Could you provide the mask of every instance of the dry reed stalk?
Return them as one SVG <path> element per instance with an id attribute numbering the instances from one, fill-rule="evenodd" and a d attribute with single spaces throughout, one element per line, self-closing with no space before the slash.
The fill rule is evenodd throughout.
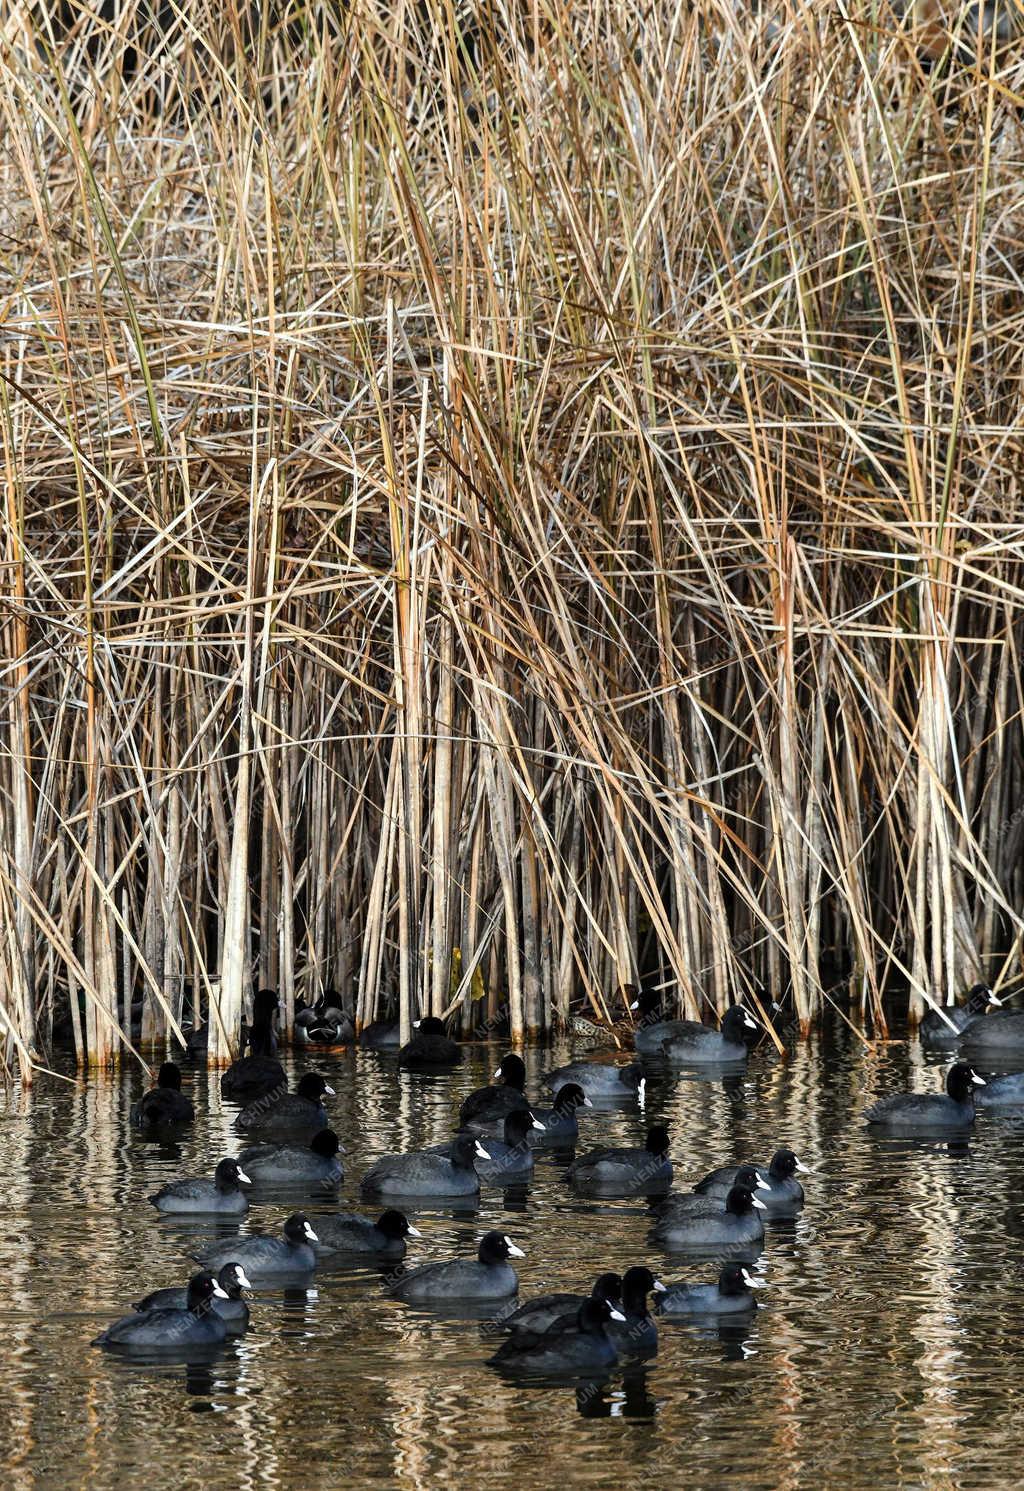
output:
<path id="1" fill-rule="evenodd" d="M 334 988 L 367 1024 L 397 988 L 402 1029 L 427 1008 L 476 1026 L 507 1004 L 516 1043 L 585 1007 L 616 1016 L 618 986 L 649 979 L 693 1015 L 768 986 L 806 1028 L 823 1013 L 827 964 L 853 960 L 852 1003 L 881 1032 L 897 998 L 911 1021 L 982 976 L 1018 985 L 1024 893 L 1019 642 L 1024 583 L 1019 392 L 1024 78 L 1019 45 L 961 61 L 969 36 L 928 17 L 927 46 L 949 56 L 924 72 L 915 21 L 874 6 L 755 15 L 719 0 L 677 7 L 474 12 L 436 0 L 307 5 L 296 15 L 200 1 L 165 18 L 125 0 L 112 27 L 88 9 L 11 11 L 0 34 L 0 105 L 8 147 L 0 167 L 0 439 L 2 443 L 0 844 L 4 1051 L 29 1075 L 55 1015 L 68 1012 L 79 1061 L 106 1066 L 127 1043 L 132 1002 L 142 999 L 146 1045 L 174 1039 L 184 1017 L 209 1018 L 213 1060 L 229 1059 L 254 978 L 279 984 L 289 1027 L 296 997 Z"/>

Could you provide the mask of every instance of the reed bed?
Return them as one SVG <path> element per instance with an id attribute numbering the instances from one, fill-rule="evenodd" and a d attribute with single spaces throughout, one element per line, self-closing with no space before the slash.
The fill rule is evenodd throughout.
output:
<path id="1" fill-rule="evenodd" d="M 41 9 L 9 2 L 0 13 L 0 453 L 4 468 L 0 762 L 0 995 L 7 1065 L 29 1076 L 66 1012 L 81 1061 L 104 1067 L 129 1047 L 129 1005 L 143 999 L 142 1044 L 208 1017 L 213 1061 L 229 1058 L 252 986 L 279 986 L 290 1021 L 295 998 L 337 990 L 366 1022 L 386 1008 L 447 1014 L 469 1031 L 508 1020 L 516 1042 L 586 1011 L 621 1017 L 623 987 L 654 982 L 704 1018 L 736 997 L 783 997 L 805 1031 L 838 991 L 882 1030 L 892 989 L 912 1019 L 982 976 L 1001 989 L 1020 981 L 1024 897 L 1022 354 L 1024 347 L 1024 67 L 1019 43 L 864 2 L 736 9 L 725 0 L 459 6 L 440 0 L 261 6 L 119 0 Z"/>

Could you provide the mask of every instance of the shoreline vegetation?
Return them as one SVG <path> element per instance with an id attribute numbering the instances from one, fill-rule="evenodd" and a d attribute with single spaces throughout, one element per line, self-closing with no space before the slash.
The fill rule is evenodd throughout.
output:
<path id="1" fill-rule="evenodd" d="M 769 990 L 805 1031 L 820 1017 L 838 966 L 853 1015 L 884 1033 L 883 992 L 898 984 L 910 1020 L 981 979 L 1008 993 L 1020 984 L 1024 896 L 1022 341 L 1024 85 L 1021 44 L 868 5 L 768 7 L 582 4 L 456 9 L 439 1 L 265 6 L 117 4 L 7 9 L 0 32 L 0 98 L 7 144 L 0 170 L 0 457 L 4 470 L 0 748 L 0 1005 L 7 1070 L 44 1062 L 54 1018 L 69 1017 L 80 1061 L 102 1068 L 121 1055 L 137 1000 L 144 1046 L 209 1011 L 211 1062 L 229 1060 L 252 986 L 278 987 L 288 1029 L 296 998 L 336 990 L 365 1024 L 390 1007 L 481 1027 L 507 1005 L 513 1042 L 584 1013 L 621 1018 L 621 986 L 663 982 L 693 1015 Z"/>

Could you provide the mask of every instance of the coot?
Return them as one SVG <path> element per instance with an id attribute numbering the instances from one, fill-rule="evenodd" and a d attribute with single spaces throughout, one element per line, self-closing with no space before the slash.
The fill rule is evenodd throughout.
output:
<path id="1" fill-rule="evenodd" d="M 261 1144 L 244 1149 L 238 1159 L 253 1183 L 276 1184 L 319 1182 L 329 1185 L 337 1185 L 343 1180 L 343 1166 L 337 1155 L 342 1152 L 336 1132 L 328 1127 L 315 1134 L 308 1147 L 284 1144 Z"/>
<path id="2" fill-rule="evenodd" d="M 328 1117 L 321 1100 L 324 1095 L 334 1096 L 334 1091 L 320 1074 L 308 1073 L 302 1077 L 294 1094 L 285 1092 L 277 1096 L 268 1096 L 249 1105 L 238 1114 L 234 1124 L 240 1130 L 280 1137 L 303 1136 L 310 1137 L 328 1126 Z"/>
<path id="3" fill-rule="evenodd" d="M 226 1216 L 241 1216 L 247 1213 L 249 1205 L 247 1198 L 239 1189 L 240 1183 L 250 1184 L 250 1177 L 235 1159 L 225 1158 L 218 1163 L 212 1179 L 193 1178 L 170 1182 L 148 1198 L 157 1210 L 165 1214 L 214 1214 Z"/>
<path id="4" fill-rule="evenodd" d="M 873 1129 L 896 1133 L 963 1131 L 971 1127 L 975 1120 L 974 1087 L 987 1085 L 966 1063 L 958 1062 L 950 1068 L 946 1081 L 946 1094 L 897 1094 L 881 1100 L 866 1111 L 865 1119 Z"/>
<path id="5" fill-rule="evenodd" d="M 211 1307 L 214 1299 L 223 1297 L 224 1292 L 210 1273 L 205 1271 L 193 1275 L 188 1284 L 185 1308 L 162 1308 L 142 1313 L 134 1313 L 118 1320 L 93 1340 L 92 1344 L 108 1349 L 145 1352 L 185 1352 L 219 1346 L 226 1340 L 227 1324 Z"/>
<path id="6" fill-rule="evenodd" d="M 506 1235 L 491 1230 L 480 1241 L 476 1260 L 458 1259 L 424 1265 L 406 1273 L 390 1284 L 390 1290 L 398 1298 L 408 1302 L 441 1302 L 454 1299 L 469 1300 L 501 1299 L 518 1292 L 518 1277 L 507 1259 L 524 1257 L 524 1253 Z"/>
<path id="7" fill-rule="evenodd" d="M 181 1071 L 174 1062 L 166 1062 L 161 1066 L 156 1087 L 148 1091 L 130 1110 L 131 1123 L 140 1128 L 150 1128 L 165 1124 L 192 1123 L 195 1116 L 192 1102 L 181 1092 Z"/>

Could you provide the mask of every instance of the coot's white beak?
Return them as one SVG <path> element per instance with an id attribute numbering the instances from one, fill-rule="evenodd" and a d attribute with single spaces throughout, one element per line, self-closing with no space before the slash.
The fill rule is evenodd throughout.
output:
<path id="1" fill-rule="evenodd" d="M 412 1028 L 417 1029 L 420 1027 L 421 1021 L 418 1019 L 412 1022 Z"/>
<path id="2" fill-rule="evenodd" d="M 501 1074 L 501 1067 L 494 1070 L 493 1077 L 498 1078 Z"/>
<path id="3" fill-rule="evenodd" d="M 758 1183 L 757 1188 L 769 1191 L 771 1190 L 771 1183 L 770 1179 L 766 1179 L 760 1172 L 756 1172 Z"/>
<path id="4" fill-rule="evenodd" d="M 253 1287 L 241 1266 L 236 1266 L 236 1278 L 240 1287 L 244 1289 L 250 1289 Z"/>
<path id="5" fill-rule="evenodd" d="M 766 1204 L 759 1200 L 755 1194 L 751 1197 L 753 1207 L 762 1211 L 767 1210 Z"/>
<path id="6" fill-rule="evenodd" d="M 508 1250 L 510 1256 L 516 1258 L 522 1258 L 526 1256 L 524 1251 L 516 1245 L 506 1236 L 505 1240 Z"/>
<path id="7" fill-rule="evenodd" d="M 411 1225 L 408 1225 L 407 1230 L 407 1235 L 411 1237 L 419 1238 L 423 1235 L 420 1231 Z"/>
<path id="8" fill-rule="evenodd" d="M 486 1160 L 490 1160 L 491 1156 L 482 1146 L 479 1141 L 476 1141 L 475 1146 L 475 1155 Z"/>
<path id="9" fill-rule="evenodd" d="M 656 1279 L 654 1282 L 653 1289 L 655 1293 L 667 1292 L 667 1286 L 661 1281 Z"/>
<path id="10" fill-rule="evenodd" d="M 541 1131 L 545 1131 L 546 1127 L 544 1123 L 538 1120 L 535 1116 L 531 1114 L 532 1127 Z"/>
<path id="11" fill-rule="evenodd" d="M 815 1173 L 812 1169 L 804 1164 L 798 1159 L 796 1159 L 796 1172 L 810 1174 Z"/>
<path id="12" fill-rule="evenodd" d="M 767 1280 L 752 1275 L 745 1269 L 741 1269 L 742 1276 L 746 1284 L 751 1288 L 760 1288 L 767 1287 Z"/>
<path id="13" fill-rule="evenodd" d="M 331 1087 L 326 1084 L 324 1089 L 325 1095 L 333 1096 L 337 1094 L 335 1094 L 335 1090 Z"/>
<path id="14" fill-rule="evenodd" d="M 972 1071 L 971 1076 L 971 1080 L 973 1085 L 983 1086 L 987 1084 L 986 1080 L 981 1077 L 976 1073 Z"/>
<path id="15" fill-rule="evenodd" d="M 225 1299 L 229 1297 L 226 1292 L 217 1281 L 214 1281 L 213 1286 L 213 1296 Z"/>
<path id="16" fill-rule="evenodd" d="M 583 1106 L 592 1108 L 594 1105 L 591 1099 L 584 1093 Z"/>
<path id="17" fill-rule="evenodd" d="M 244 1173 L 239 1166 L 237 1170 L 237 1180 L 243 1183 L 252 1184 L 252 1182 L 245 1172 Z"/>
<path id="18" fill-rule="evenodd" d="M 630 1011 L 634 1011 L 638 1009 L 639 1005 L 639 1000 L 635 1000 L 630 1003 L 629 1007 Z"/>
<path id="19" fill-rule="evenodd" d="M 988 1003 L 993 1006 L 1002 1008 L 1003 1000 L 997 996 L 989 989 L 987 992 Z"/>
<path id="20" fill-rule="evenodd" d="M 319 1241 L 318 1236 L 307 1221 L 304 1225 L 304 1231 L 306 1238 L 310 1241 L 315 1242 Z"/>
<path id="21" fill-rule="evenodd" d="M 754 1030 L 758 1029 L 756 1022 L 752 1019 L 746 1011 L 743 1011 L 744 1023 L 747 1028 Z"/>
<path id="22" fill-rule="evenodd" d="M 615 1321 L 620 1323 L 624 1323 L 626 1319 L 625 1315 L 618 1310 L 611 1306 L 609 1306 L 610 1312 L 610 1318 Z"/>

